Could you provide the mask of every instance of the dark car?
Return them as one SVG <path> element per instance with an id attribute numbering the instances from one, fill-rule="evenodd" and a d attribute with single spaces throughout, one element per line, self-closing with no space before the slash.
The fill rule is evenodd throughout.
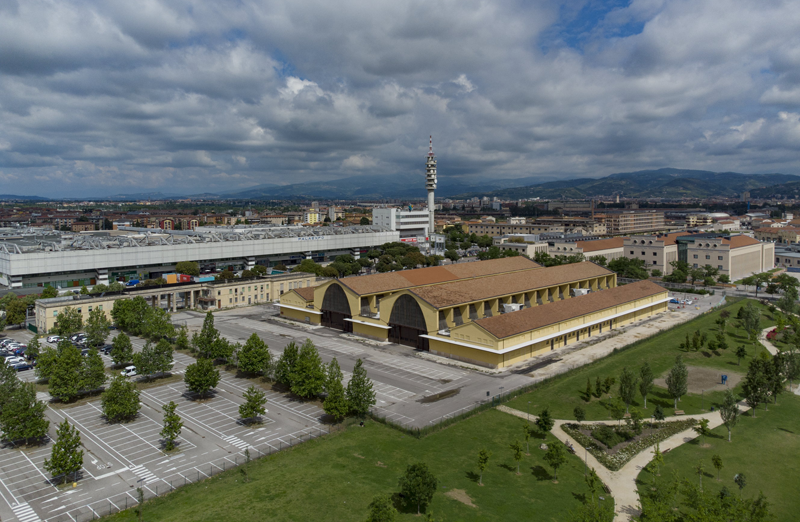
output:
<path id="1" fill-rule="evenodd" d="M 107 344 L 100 348 L 100 351 L 102 354 L 109 355 L 113 348 L 113 345 L 109 344 Z"/>
<path id="2" fill-rule="evenodd" d="M 21 345 L 20 347 L 15 350 L 14 349 L 14 354 L 20 356 L 24 355 L 26 353 L 27 349 L 27 345 Z"/>
<path id="3" fill-rule="evenodd" d="M 21 363 L 19 363 L 12 366 L 18 371 L 18 372 L 33 369 L 34 366 L 32 364 L 25 362 Z"/>

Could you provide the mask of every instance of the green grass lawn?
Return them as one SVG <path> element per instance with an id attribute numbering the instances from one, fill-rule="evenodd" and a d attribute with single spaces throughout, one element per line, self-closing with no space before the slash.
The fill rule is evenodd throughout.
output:
<path id="1" fill-rule="evenodd" d="M 656 477 L 656 484 L 664 484 L 676 471 L 679 479 L 690 479 L 697 485 L 700 479 L 694 468 L 700 463 L 704 465 L 703 489 L 716 493 L 725 485 L 733 494 L 738 494 L 738 486 L 732 481 L 735 474 L 744 473 L 748 483 L 742 493 L 745 498 L 753 498 L 760 490 L 765 494 L 776 520 L 796 520 L 800 502 L 796 489 L 796 478 L 800 472 L 800 406 L 800 397 L 787 394 L 780 395 L 778 405 L 769 405 L 769 412 L 759 407 L 755 419 L 748 414 L 742 417 L 732 433 L 732 443 L 727 443 L 727 429 L 723 426 L 717 427 L 705 441 L 710 447 L 703 447 L 699 440 L 680 446 L 664 456 L 665 463 L 660 470 L 660 477 Z M 638 478 L 640 488 L 650 488 L 654 477 L 649 471 L 642 471 Z M 711 459 L 717 453 L 722 459 L 721 481 L 717 481 L 717 471 L 713 468 Z"/>
<path id="2" fill-rule="evenodd" d="M 692 335 L 696 329 L 708 333 L 709 339 L 713 339 L 718 328 L 714 321 L 718 318 L 721 310 L 714 311 L 642 341 L 631 347 L 557 377 L 534 390 L 511 400 L 508 406 L 536 414 L 545 406 L 549 406 L 553 417 L 561 419 L 572 419 L 575 406 L 583 406 L 588 420 L 603 420 L 611 419 L 606 403 L 608 395 L 586 402 L 583 398 L 588 378 L 594 388 L 596 378 L 616 377 L 618 383 L 622 368 L 627 366 L 637 372 L 646 360 L 657 377 L 671 369 L 677 355 L 682 355 L 687 366 L 710 367 L 727 373 L 734 372 L 745 373 L 748 359 L 742 360 L 742 366 L 738 366 L 735 350 L 740 344 L 747 344 L 751 358 L 759 350 L 765 350 L 760 344 L 755 348 L 748 344 L 747 337 L 743 330 L 735 327 L 737 311 L 748 302 L 752 302 L 762 310 L 762 329 L 775 323 L 766 307 L 755 301 L 744 300 L 725 307 L 731 314 L 727 328 L 728 349 L 711 352 L 707 349 L 687 352 L 680 351 L 679 346 L 687 334 Z M 706 393 L 703 395 L 687 394 L 677 405 L 688 414 L 700 413 L 703 405 L 705 410 L 722 400 L 723 392 Z M 648 416 L 658 402 L 669 416 L 673 410 L 673 402 L 666 389 L 656 387 L 648 397 L 648 410 L 642 410 Z M 643 403 L 640 395 L 632 405 L 641 408 Z M 618 385 L 611 389 L 611 396 L 617 397 Z"/>
<path id="3" fill-rule="evenodd" d="M 543 461 L 544 451 L 540 450 L 541 439 L 530 439 L 531 455 L 523 458 L 518 476 L 509 444 L 515 440 L 524 441 L 521 419 L 493 410 L 489 410 L 422 439 L 417 439 L 375 422 L 368 422 L 365 428 L 354 426 L 341 433 L 304 443 L 290 450 L 250 463 L 250 483 L 244 483 L 238 470 L 229 471 L 206 481 L 181 488 L 168 495 L 145 504 L 144 518 L 150 522 L 171 520 L 190 521 L 363 521 L 366 517 L 368 504 L 377 494 L 392 494 L 398 491 L 397 482 L 408 464 L 426 462 L 440 482 L 439 492 L 435 495 L 430 508 L 437 520 L 456 521 L 526 520 L 561 521 L 580 506 L 580 499 L 589 492 L 583 480 L 583 464 L 576 456 L 569 456 L 567 464 L 558 470 L 559 482 L 554 484 L 550 468 Z M 483 476 L 484 487 L 478 485 L 477 453 L 484 448 L 494 453 Z M 470 507 L 444 495 L 454 489 L 465 490 L 476 507 Z M 400 514 L 399 520 L 418 520 L 416 509 L 411 507 Z M 109 517 L 115 520 L 136 520 L 136 514 L 132 510 Z M 546 441 L 558 443 L 551 435 Z"/>

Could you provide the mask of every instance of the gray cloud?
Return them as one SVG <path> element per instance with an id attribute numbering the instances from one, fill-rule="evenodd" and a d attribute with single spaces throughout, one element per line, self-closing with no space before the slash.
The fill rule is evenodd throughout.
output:
<path id="1" fill-rule="evenodd" d="M 176 192 L 222 191 L 263 183 L 285 183 L 361 174 L 396 176 L 420 172 L 428 135 L 433 133 L 442 176 L 520 177 L 552 174 L 595 176 L 620 171 L 666 166 L 720 170 L 797 172 L 800 125 L 800 4 L 787 1 L 746 3 L 730 0 L 638 0 L 604 12 L 586 1 L 494 2 L 453 0 L 371 3 L 356 0 L 295 2 L 226 0 L 199 4 L 186 0 L 106 1 L 0 0 L 0 178 L 7 192 L 78 196 L 149 190 Z"/>

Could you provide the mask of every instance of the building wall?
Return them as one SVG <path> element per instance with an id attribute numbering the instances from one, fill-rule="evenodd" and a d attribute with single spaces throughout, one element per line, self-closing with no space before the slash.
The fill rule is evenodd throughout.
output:
<path id="1" fill-rule="evenodd" d="M 648 270 L 659 270 L 665 275 L 671 274 L 673 269 L 670 263 L 678 259 L 677 245 L 673 244 L 665 245 L 663 240 L 659 240 L 656 236 L 634 236 L 629 238 L 625 238 L 623 252 L 625 257 L 633 259 L 639 259 L 643 260 Z"/>

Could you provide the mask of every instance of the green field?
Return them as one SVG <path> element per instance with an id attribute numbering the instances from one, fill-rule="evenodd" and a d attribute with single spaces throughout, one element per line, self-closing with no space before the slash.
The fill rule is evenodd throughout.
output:
<path id="1" fill-rule="evenodd" d="M 701 462 L 705 470 L 703 481 L 704 490 L 716 493 L 724 486 L 737 495 L 739 489 L 733 481 L 734 474 L 744 473 L 748 482 L 742 494 L 746 498 L 753 498 L 760 490 L 767 497 L 771 510 L 778 521 L 795 520 L 800 503 L 798 499 L 795 480 L 800 472 L 800 461 L 797 457 L 800 452 L 800 397 L 784 394 L 779 396 L 778 405 L 771 404 L 766 412 L 760 406 L 755 419 L 748 414 L 742 416 L 733 431 L 731 444 L 727 442 L 727 430 L 723 425 L 714 430 L 712 436 L 706 438 L 707 447 L 702 447 L 699 440 L 683 445 L 664 455 L 665 464 L 660 469 L 660 477 L 656 477 L 656 484 L 664 484 L 675 471 L 680 479 L 689 479 L 698 485 L 699 477 L 694 468 Z M 653 474 L 648 471 L 642 471 L 638 478 L 640 489 L 652 487 Z M 711 457 L 717 453 L 722 459 L 721 481 L 717 481 L 717 471 L 712 467 Z"/>
<path id="2" fill-rule="evenodd" d="M 671 369 L 677 355 L 682 355 L 686 365 L 713 368 L 729 373 L 734 372 L 745 373 L 748 359 L 742 360 L 742 366 L 738 366 L 734 353 L 737 346 L 747 343 L 750 357 L 757 352 L 748 342 L 744 330 L 736 328 L 735 317 L 739 309 L 748 302 L 752 302 L 762 310 L 762 329 L 774 324 L 773 318 L 765 306 L 751 300 L 737 302 L 723 308 L 731 312 L 727 328 L 727 341 L 730 348 L 712 353 L 708 349 L 686 352 L 680 351 L 679 346 L 687 334 L 692 335 L 696 329 L 708 333 L 712 339 L 718 328 L 714 321 L 719 317 L 721 309 L 701 316 L 687 323 L 675 327 L 614 354 L 555 378 L 531 392 L 519 396 L 508 403 L 510 407 L 535 414 L 548 405 L 553 416 L 560 419 L 572 419 L 574 407 L 580 405 L 585 409 L 588 420 L 602 420 L 611 419 L 605 398 L 593 398 L 588 403 L 582 398 L 589 378 L 593 388 L 597 377 L 604 379 L 610 376 L 618 378 L 623 367 L 628 367 L 637 372 L 644 361 L 648 362 L 657 377 Z M 683 397 L 678 407 L 688 414 L 700 413 L 702 405 L 707 412 L 709 405 L 721 402 L 723 392 L 701 394 L 689 394 Z M 673 412 L 673 402 L 666 389 L 656 387 L 648 397 L 648 409 L 645 414 L 652 411 L 656 404 L 660 404 L 668 416 Z M 642 407 L 640 395 L 633 406 Z M 617 386 L 611 389 L 611 395 L 616 396 Z M 759 343 L 757 349 L 763 350 Z"/>
<path id="3" fill-rule="evenodd" d="M 190 521 L 361 521 L 366 518 L 368 505 L 375 495 L 397 493 L 397 481 L 408 464 L 426 462 L 441 483 L 429 509 L 439 518 L 448 521 L 532 520 L 564 521 L 569 511 L 576 510 L 588 490 L 583 481 L 583 464 L 577 457 L 569 456 L 568 463 L 558 470 L 559 482 L 553 483 L 551 471 L 542 459 L 544 452 L 538 448 L 543 439 L 531 439 L 531 456 L 525 456 L 520 464 L 521 475 L 516 475 L 516 465 L 508 445 L 516 439 L 523 441 L 522 420 L 495 410 L 489 410 L 423 439 L 417 439 L 370 420 L 364 428 L 353 426 L 343 432 L 304 443 L 290 450 L 250 463 L 250 483 L 243 483 L 239 470 L 232 470 L 200 483 L 183 487 L 168 495 L 145 503 L 144 519 L 150 522 L 171 520 Z M 484 486 L 478 486 L 477 453 L 483 447 L 494 453 L 483 476 Z M 470 507 L 444 495 L 454 489 L 464 490 L 476 507 Z M 115 520 L 137 520 L 133 509 L 109 517 Z M 419 520 L 414 507 L 403 511 L 398 520 Z M 556 441 L 551 435 L 546 442 Z"/>

